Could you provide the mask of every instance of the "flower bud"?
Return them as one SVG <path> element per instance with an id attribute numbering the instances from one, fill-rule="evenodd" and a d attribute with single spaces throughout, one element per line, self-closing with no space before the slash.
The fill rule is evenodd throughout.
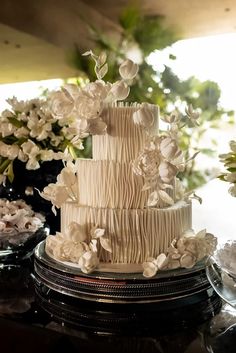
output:
<path id="1" fill-rule="evenodd" d="M 130 89 L 124 81 L 117 81 L 117 82 L 113 84 L 111 88 L 110 93 L 113 96 L 113 100 L 124 100 L 129 94 Z"/>
<path id="2" fill-rule="evenodd" d="M 138 70 L 138 65 L 133 62 L 132 60 L 128 59 L 121 64 L 119 68 L 119 72 L 121 76 L 124 80 L 130 80 L 134 78 L 137 74 Z"/>

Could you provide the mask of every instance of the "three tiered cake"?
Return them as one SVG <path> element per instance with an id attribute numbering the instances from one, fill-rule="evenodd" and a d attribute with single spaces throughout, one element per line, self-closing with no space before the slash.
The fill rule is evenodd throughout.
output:
<path id="1" fill-rule="evenodd" d="M 168 125 L 168 130 L 158 133 L 159 117 L 159 110 L 157 106 L 149 104 L 132 104 L 116 103 L 128 97 L 129 89 L 127 83 L 135 77 L 139 68 L 129 59 L 120 65 L 121 80 L 114 84 L 106 83 L 101 79 L 106 71 L 104 55 L 97 57 L 90 52 L 96 63 L 98 80 L 82 88 L 72 85 L 66 86 L 52 97 L 52 109 L 56 115 L 61 114 L 63 118 L 76 116 L 78 122 L 71 127 L 77 129 L 79 137 L 92 134 L 92 145 L 93 159 L 77 159 L 75 163 L 68 162 L 59 176 L 56 184 L 51 184 L 43 190 L 43 197 L 50 199 L 55 207 L 61 207 L 61 232 L 47 238 L 46 245 L 46 252 L 55 259 L 80 268 L 83 272 L 88 273 L 95 270 L 126 272 L 144 271 L 144 275 L 148 277 L 155 275 L 158 270 L 171 269 L 182 267 L 189 268 L 214 250 L 216 238 L 204 230 L 195 235 L 192 230 L 190 195 L 184 192 L 177 177 L 178 172 L 185 167 L 184 155 L 178 145 L 178 138 L 181 125 L 177 113 L 163 118 Z M 198 116 L 190 107 L 187 111 L 187 117 L 195 121 Z"/>

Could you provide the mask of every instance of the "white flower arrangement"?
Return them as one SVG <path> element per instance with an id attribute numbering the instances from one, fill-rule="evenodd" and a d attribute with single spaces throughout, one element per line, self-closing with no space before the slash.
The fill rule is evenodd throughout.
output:
<path id="1" fill-rule="evenodd" d="M 44 225 L 45 219 L 43 215 L 39 213 L 35 213 L 30 206 L 26 204 L 23 200 L 10 201 L 5 199 L 0 199 L 0 235 L 6 234 L 13 235 L 18 234 L 24 232 L 35 232 Z"/>
<path id="2" fill-rule="evenodd" d="M 58 231 L 55 236 L 49 235 L 46 239 L 46 248 L 49 253 L 56 259 L 60 261 L 67 262 L 71 262 L 77 264 L 81 271 L 87 274 L 95 270 L 99 263 L 99 260 L 97 252 L 97 248 L 98 242 L 106 251 L 111 252 L 111 245 L 109 239 L 105 237 L 105 229 L 98 228 L 97 225 L 90 230 L 90 234 L 87 234 L 84 227 L 75 222 L 69 224 L 67 231 L 63 234 Z M 87 238 L 90 238 L 90 241 L 88 242 Z"/>
<path id="3" fill-rule="evenodd" d="M 168 270 L 180 268 L 191 268 L 197 263 L 202 260 L 206 257 L 213 254 L 216 248 L 217 243 L 217 239 L 211 234 L 206 232 L 206 230 L 202 230 L 196 234 L 192 230 L 182 234 L 179 239 L 172 240 L 173 241 L 168 249 L 166 254 L 162 253 L 156 258 L 151 258 L 147 259 L 147 261 L 143 263 L 143 268 L 144 270 L 143 275 L 146 277 L 154 277 L 159 270 Z"/>
<path id="4" fill-rule="evenodd" d="M 154 189 L 149 196 L 147 203 L 147 207 L 156 207 L 161 200 L 170 205 L 173 205 L 175 201 L 167 192 L 168 189 L 173 189 L 173 184 L 179 171 L 183 171 L 187 162 L 196 157 L 196 154 L 188 160 L 184 160 L 184 154 L 181 150 L 178 144 L 178 135 L 181 128 L 179 116 L 177 112 L 174 112 L 170 115 L 162 117 L 162 120 L 169 124 L 169 129 L 160 135 L 156 136 L 148 136 L 146 145 L 139 155 L 133 163 L 133 170 L 135 174 L 144 178 L 145 182 L 143 189 L 144 190 Z M 145 104 L 133 114 L 134 123 L 142 126 L 146 129 L 152 125 L 154 120 L 151 112 L 146 109 L 146 105 Z M 199 114 L 190 106 L 186 111 L 188 117 L 196 126 Z M 183 192 L 182 197 L 186 196 Z"/>
<path id="5" fill-rule="evenodd" d="M 10 109 L 4 110 L 0 117 L 1 130 L 0 133 L 0 184 L 7 178 L 12 182 L 14 178 L 13 167 L 14 160 L 18 160 L 25 163 L 25 168 L 29 170 L 35 170 L 40 168 L 40 164 L 46 161 L 66 159 L 68 150 L 74 157 L 76 149 L 83 149 L 81 138 L 76 138 L 78 132 L 74 127 L 72 119 L 69 121 L 62 121 L 57 117 L 53 115 L 50 109 L 52 97 L 45 99 L 34 99 L 27 101 L 18 101 L 15 97 L 6 101 L 10 104 Z"/>
<path id="6" fill-rule="evenodd" d="M 230 188 L 228 190 L 231 196 L 236 197 L 236 141 L 233 141 L 233 140 L 229 142 L 230 150 L 228 153 L 219 155 L 220 159 L 227 171 L 226 173 L 223 173 L 218 177 L 222 180 L 227 182 L 231 184 Z"/>

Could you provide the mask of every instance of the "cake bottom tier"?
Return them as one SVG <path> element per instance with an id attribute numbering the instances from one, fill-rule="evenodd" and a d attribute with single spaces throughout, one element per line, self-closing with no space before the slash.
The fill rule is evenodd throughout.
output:
<path id="1" fill-rule="evenodd" d="M 192 223 L 192 217 L 191 204 L 184 202 L 177 203 L 173 206 L 163 209 L 156 209 L 152 208 L 144 209 L 116 209 L 104 208 L 82 207 L 72 202 L 68 202 L 63 205 L 61 212 L 61 231 L 65 232 L 68 225 L 73 221 L 78 223 L 85 227 L 85 231 L 89 234 L 91 228 L 95 225 L 106 230 L 106 236 L 110 239 L 112 250 L 111 254 L 100 247 L 99 254 L 100 261 L 107 263 L 142 263 L 150 257 L 156 258 L 160 253 L 166 252 L 173 239 L 177 238 L 186 230 L 191 229 Z"/>

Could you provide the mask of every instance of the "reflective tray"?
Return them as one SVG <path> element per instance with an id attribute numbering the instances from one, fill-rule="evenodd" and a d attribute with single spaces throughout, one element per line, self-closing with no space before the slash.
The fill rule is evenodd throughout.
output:
<path id="1" fill-rule="evenodd" d="M 54 260 L 45 253 L 45 243 L 42 242 L 36 247 L 34 267 L 35 279 L 38 286 L 43 285 L 57 292 L 88 301 L 102 302 L 107 303 L 140 303 L 165 302 L 185 300 L 195 294 L 211 290 L 211 286 L 206 276 L 205 265 L 200 264 L 191 269 L 182 269 L 160 272 L 154 277 L 150 279 L 143 277 L 142 273 L 111 273 L 95 272 L 89 275 L 82 273 L 79 269 L 70 267 Z"/>
<path id="2" fill-rule="evenodd" d="M 212 286 L 217 294 L 227 303 L 231 305 L 232 307 L 236 308 L 236 278 L 229 272 L 225 269 L 219 266 L 216 262 L 214 258 L 213 257 L 209 259 L 208 264 L 206 271 L 207 277 Z"/>
<path id="3" fill-rule="evenodd" d="M 7 242 L 3 243 L 1 240 L 0 244 L 0 266 L 15 264 L 28 258 L 32 255 L 36 246 L 40 242 L 45 238 L 48 233 L 48 227 L 40 227 L 36 232 L 32 233 L 28 232 L 22 233 L 20 243 L 17 239 L 13 243 Z M 17 236 L 14 237 L 17 238 Z"/>

